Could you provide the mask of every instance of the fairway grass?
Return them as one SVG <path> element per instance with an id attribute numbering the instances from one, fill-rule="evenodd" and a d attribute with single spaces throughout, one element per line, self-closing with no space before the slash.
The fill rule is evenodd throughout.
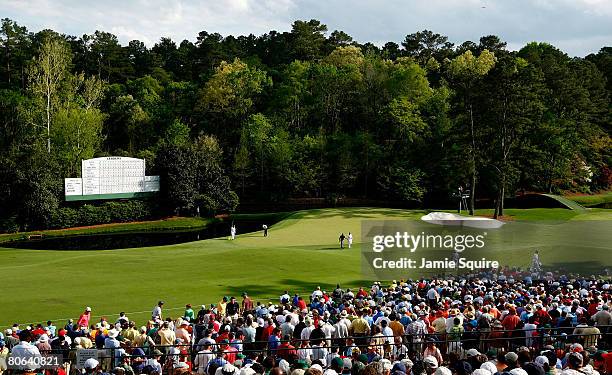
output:
<path id="1" fill-rule="evenodd" d="M 141 325 L 150 315 L 150 311 L 159 299 L 164 300 L 169 316 L 180 316 L 186 302 L 195 305 L 217 303 L 222 295 L 239 297 L 244 290 L 257 300 L 275 299 L 284 291 L 307 293 L 319 284 L 325 289 L 332 289 L 337 282 L 346 287 L 369 286 L 370 280 L 363 280 L 360 263 L 360 248 L 361 222 L 366 219 L 388 220 L 419 219 L 427 211 L 372 208 L 338 208 L 295 212 L 270 228 L 269 237 L 264 238 L 261 232 L 241 234 L 238 226 L 238 238 L 233 241 L 221 238 L 168 246 L 131 249 L 84 251 L 55 251 L 12 249 L 0 249 L 0 272 L 3 276 L 3 301 L 0 313 L 0 326 L 8 326 L 15 322 L 29 323 L 52 319 L 61 325 L 65 324 L 63 319 L 76 318 L 85 306 L 92 306 L 94 316 L 107 316 L 112 322 L 121 310 Z M 540 220 L 553 218 L 559 220 L 612 220 L 610 210 L 589 210 L 585 214 L 563 209 L 531 209 L 527 210 L 506 210 L 506 215 L 514 220 Z M 573 264 L 578 272 L 595 264 L 610 264 L 610 253 L 607 249 L 595 254 L 555 253 L 551 250 L 543 250 L 540 255 L 545 264 Z M 526 266 L 532 256 L 530 251 L 522 250 L 506 256 L 502 264 Z M 356 243 L 353 249 L 339 250 L 337 235 L 351 231 Z M 488 214 L 485 210 L 477 214 Z"/>
<path id="2" fill-rule="evenodd" d="M 568 199 L 587 207 L 592 206 L 603 204 L 612 204 L 612 191 L 602 193 L 589 195 L 572 195 L 564 196 Z"/>

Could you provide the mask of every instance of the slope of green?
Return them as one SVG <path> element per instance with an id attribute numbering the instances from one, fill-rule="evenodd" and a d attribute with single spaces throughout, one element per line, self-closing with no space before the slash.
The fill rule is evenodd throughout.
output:
<path id="1" fill-rule="evenodd" d="M 239 235 L 236 240 L 214 239 L 161 247 L 96 251 L 56 251 L 9 249 L 0 249 L 0 272 L 3 276 L 3 298 L 0 326 L 10 325 L 14 322 L 27 323 L 50 319 L 75 318 L 85 306 L 92 306 L 95 316 L 103 315 L 113 317 L 120 311 L 128 312 L 129 317 L 141 323 L 149 316 L 150 310 L 159 299 L 164 299 L 171 315 L 178 316 L 185 303 L 199 304 L 217 302 L 222 295 L 238 295 L 245 290 L 258 299 L 276 298 L 284 290 L 304 293 L 319 285 L 329 289 L 338 282 L 345 286 L 369 285 L 369 281 L 363 279 L 360 264 L 360 240 L 362 219 L 418 219 L 426 211 L 418 211 L 372 208 L 341 208 L 302 211 L 294 213 L 270 228 L 269 237 L 264 238 L 261 232 Z M 571 251 L 560 253 L 550 249 L 542 249 L 542 261 L 557 264 L 576 264 L 576 271 L 589 269 L 592 265 L 609 263 L 609 251 L 604 251 L 588 255 L 589 264 L 584 264 L 585 256 Z M 560 212 L 573 212 L 568 210 L 535 209 L 531 210 L 507 210 L 514 219 L 537 219 L 549 215 L 558 216 Z M 504 255 L 503 264 L 526 266 L 529 261 L 531 252 L 522 249 L 523 253 L 511 253 Z M 353 232 L 356 244 L 352 250 L 339 250 L 338 234 Z M 601 210 L 596 212 L 598 220 L 612 220 L 612 215 Z M 587 219 L 591 213 L 580 214 L 574 213 L 572 220 Z"/>
<path id="2" fill-rule="evenodd" d="M 543 195 L 556 200 L 570 209 L 576 211 L 581 212 L 583 212 L 587 209 L 581 205 L 576 202 L 576 201 L 568 199 L 568 198 L 557 195 L 551 194 L 541 194 Z"/>

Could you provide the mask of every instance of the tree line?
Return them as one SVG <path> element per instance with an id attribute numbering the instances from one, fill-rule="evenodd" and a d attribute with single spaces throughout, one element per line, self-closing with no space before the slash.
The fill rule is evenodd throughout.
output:
<path id="1" fill-rule="evenodd" d="M 548 43 L 531 42 L 518 51 L 508 51 L 505 42 L 493 35 L 455 45 L 445 36 L 426 30 L 407 35 L 400 45 L 391 41 L 381 46 L 356 42 L 343 31 L 328 32 L 327 26 L 316 20 L 294 22 L 290 31 L 234 37 L 201 31 L 194 42 L 163 38 L 151 48 L 136 39 L 123 46 L 113 34 L 102 31 L 77 37 L 48 30 L 32 32 L 12 20 L 3 18 L 0 41 L 0 227 L 22 229 L 53 226 L 55 212 L 67 205 L 63 201 L 63 177 L 79 177 L 81 159 L 110 155 L 146 158 L 148 174 L 161 174 L 162 187 L 158 212 L 192 214 L 199 208 L 208 213 L 234 210 L 241 201 L 275 202 L 294 197 L 320 197 L 334 201 L 342 197 L 385 199 L 429 206 L 451 202 L 460 185 L 470 192 L 470 212 L 481 197 L 493 201 L 496 215 L 503 215 L 504 199 L 520 191 L 589 192 L 610 188 L 610 149 L 612 46 L 582 58 L 571 57 Z"/>

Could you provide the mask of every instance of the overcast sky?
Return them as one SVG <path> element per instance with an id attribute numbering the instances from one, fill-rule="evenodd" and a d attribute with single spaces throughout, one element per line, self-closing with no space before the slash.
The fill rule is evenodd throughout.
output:
<path id="1" fill-rule="evenodd" d="M 261 34 L 270 30 L 289 31 L 293 20 L 317 18 L 327 25 L 330 32 L 336 29 L 345 31 L 360 43 L 370 41 L 380 46 L 387 41 L 401 42 L 406 35 L 425 28 L 448 36 L 450 41 L 460 43 L 466 40 L 478 41 L 480 36 L 494 34 L 507 41 L 510 49 L 517 49 L 531 41 L 547 41 L 573 56 L 583 56 L 597 51 L 604 45 L 612 46 L 612 0 L 349 0 L 104 0 L 0 0 L 0 18 L 9 17 L 33 31 L 50 28 L 62 33 L 80 36 L 98 29 L 114 33 L 124 45 L 132 39 L 138 39 L 151 46 L 163 36 L 169 37 L 178 42 L 184 39 L 194 41 L 198 31 L 218 32 L 224 35 Z"/>

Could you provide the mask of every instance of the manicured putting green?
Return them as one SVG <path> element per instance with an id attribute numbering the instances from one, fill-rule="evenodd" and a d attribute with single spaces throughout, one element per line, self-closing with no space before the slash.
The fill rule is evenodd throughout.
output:
<path id="1" fill-rule="evenodd" d="M 216 303 L 222 295 L 239 296 L 244 291 L 259 300 L 275 298 L 285 290 L 304 293 L 319 285 L 330 290 L 337 282 L 344 286 L 370 285 L 370 280 L 362 280 L 359 246 L 362 219 L 419 219 L 426 211 L 368 208 L 342 208 L 301 211 L 294 213 L 270 228 L 270 236 L 264 239 L 261 232 L 241 235 L 234 241 L 222 238 L 161 247 L 96 251 L 54 251 L 11 249 L 0 249 L 0 272 L 2 276 L 3 301 L 0 316 L 0 326 L 8 326 L 15 322 L 30 323 L 50 319 L 56 320 L 56 324 L 66 324 L 62 319 L 76 318 L 85 306 L 92 306 L 94 316 L 106 316 L 113 321 L 121 310 L 140 324 L 144 322 L 159 299 L 163 299 L 171 317 L 180 315 L 185 302 L 194 305 Z M 507 210 L 506 215 L 521 219 L 554 218 L 560 220 L 612 220 L 612 214 L 606 210 L 589 210 L 583 213 L 564 209 L 533 209 L 529 210 Z M 541 256 L 544 262 L 554 259 L 555 263 L 571 264 L 584 261 L 586 255 L 569 252 L 561 254 L 544 251 Z M 356 244 L 353 249 L 341 251 L 338 247 L 338 234 L 353 232 Z M 502 261 L 506 264 L 526 266 L 531 254 L 507 254 Z M 588 260 L 597 264 L 609 263 L 609 252 L 588 255 Z M 490 214 L 487 210 L 477 214 Z"/>

